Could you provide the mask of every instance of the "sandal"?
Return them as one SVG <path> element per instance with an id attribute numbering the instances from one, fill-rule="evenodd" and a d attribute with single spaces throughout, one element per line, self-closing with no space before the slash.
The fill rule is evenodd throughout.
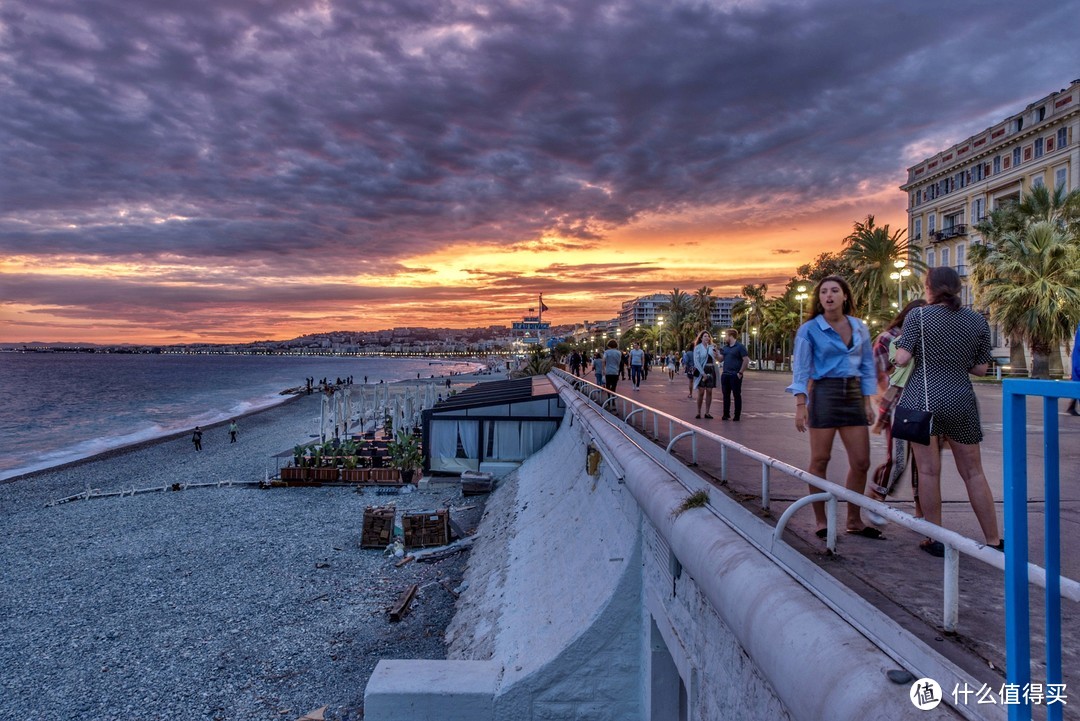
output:
<path id="1" fill-rule="evenodd" d="M 935 541 L 927 537 L 924 541 L 920 542 L 919 547 L 924 551 L 935 557 L 944 557 L 944 544 L 938 541 Z"/>
<path id="2" fill-rule="evenodd" d="M 876 540 L 884 540 L 885 538 L 884 534 L 879 529 L 869 526 L 868 526 L 858 530 L 847 530 L 846 533 L 850 535 L 855 535 Z"/>

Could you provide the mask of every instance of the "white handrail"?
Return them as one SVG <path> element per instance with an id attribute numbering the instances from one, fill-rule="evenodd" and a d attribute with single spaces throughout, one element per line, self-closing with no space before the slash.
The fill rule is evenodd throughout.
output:
<path id="1" fill-rule="evenodd" d="M 623 395 L 604 389 L 609 396 L 602 407 L 617 399 L 639 410 L 646 410 L 692 431 L 695 444 L 694 462 L 697 463 L 696 444 L 698 436 L 721 445 L 722 455 L 722 479 L 726 480 L 726 456 L 723 449 L 731 449 L 762 464 L 763 499 L 767 506 L 770 480 L 766 469 L 775 469 L 790 477 L 800 480 L 830 495 L 838 501 L 852 503 L 886 518 L 919 534 L 940 542 L 945 546 L 947 561 L 952 561 L 949 550 L 954 549 L 1003 571 L 1005 566 L 1005 554 L 961 534 L 921 519 L 784 462 Z M 958 627 L 958 593 L 946 593 L 943 603 L 943 627 L 946 632 L 955 632 Z M 956 589 L 958 585 L 959 555 L 954 562 L 943 563 L 943 585 L 945 589 Z M 1080 603 L 1080 582 L 1060 576 L 1061 597 Z M 587 386 L 598 387 L 589 381 L 575 377 L 556 368 L 551 373 L 581 394 Z M 1047 580 L 1045 569 L 1028 561 L 1030 583 L 1045 589 Z M 828 517 L 827 550 L 835 554 L 836 523 L 834 514 Z M 591 391 L 588 396 L 591 403 Z"/>

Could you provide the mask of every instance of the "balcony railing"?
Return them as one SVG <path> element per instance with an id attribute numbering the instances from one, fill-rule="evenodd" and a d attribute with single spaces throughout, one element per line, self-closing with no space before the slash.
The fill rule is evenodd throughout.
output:
<path id="1" fill-rule="evenodd" d="M 956 237 L 968 235 L 968 226 L 965 224 L 957 224 L 950 227 L 942 229 L 931 234 L 932 242 L 940 242 L 951 239 Z"/>

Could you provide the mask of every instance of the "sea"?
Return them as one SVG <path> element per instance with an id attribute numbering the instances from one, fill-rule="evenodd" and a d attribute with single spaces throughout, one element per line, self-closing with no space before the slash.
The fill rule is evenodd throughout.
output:
<path id="1" fill-rule="evenodd" d="M 414 358 L 321 356 L 126 354 L 46 352 L 17 353 L 0 353 L 0 464 L 0 480 L 74 461 L 113 449 L 218 422 L 284 402 L 293 396 L 281 394 L 285 390 L 304 386 L 307 377 L 332 382 L 352 376 L 354 384 L 386 382 L 470 372 L 482 366 L 475 362 Z"/>

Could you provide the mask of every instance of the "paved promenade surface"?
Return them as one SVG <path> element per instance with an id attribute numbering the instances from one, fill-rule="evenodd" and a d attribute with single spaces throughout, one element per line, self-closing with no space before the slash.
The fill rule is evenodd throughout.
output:
<path id="1" fill-rule="evenodd" d="M 917 548 L 922 537 L 894 523 L 884 527 L 885 541 L 839 533 L 836 556 L 826 555 L 824 541 L 815 537 L 812 510 L 808 507 L 796 513 L 784 538 L 928 643 L 996 690 L 1002 684 L 1005 664 L 1003 572 L 961 554 L 959 634 L 948 638 L 942 632 L 942 562 Z M 743 386 L 744 407 L 741 422 L 723 421 L 721 393 L 714 393 L 711 419 L 694 420 L 694 401 L 687 397 L 688 383 L 683 374 L 670 381 L 665 373 L 655 368 L 636 393 L 628 381 L 620 381 L 618 393 L 803 469 L 809 464 L 809 436 L 795 431 L 793 398 L 783 390 L 790 381 L 790 373 L 748 371 Z M 1063 575 L 1080 580 L 1080 417 L 1060 415 Z M 986 437 L 982 446 L 984 467 L 997 503 L 999 524 L 1003 521 L 1002 486 L 1002 417 L 1000 384 L 975 384 Z M 1042 410 L 1029 400 L 1028 419 L 1030 561 L 1043 566 Z M 950 454 L 946 449 L 942 461 L 943 525 L 980 542 L 984 541 Z M 1063 665 L 1069 698 L 1065 717 L 1080 719 L 1080 609 L 1076 603 L 1063 599 Z M 727 491 L 749 508 L 761 512 L 761 465 L 729 452 Z M 1033 682 L 1045 682 L 1043 635 L 1043 591 L 1037 588 L 1031 593 Z M 808 493 L 806 484 L 772 472 L 772 524 L 792 501 Z M 719 484 L 720 451 L 718 444 L 698 441 L 699 471 Z M 848 460 L 837 437 L 827 479 L 843 486 Z M 905 512 L 914 513 L 909 480 L 905 477 L 892 503 Z M 885 459 L 885 437 L 871 435 L 871 469 Z M 661 423 L 661 435 L 667 441 L 667 423 Z M 838 508 L 839 523 L 843 524 L 844 504 Z M 688 455 L 690 447 L 682 440 L 680 444 Z"/>

